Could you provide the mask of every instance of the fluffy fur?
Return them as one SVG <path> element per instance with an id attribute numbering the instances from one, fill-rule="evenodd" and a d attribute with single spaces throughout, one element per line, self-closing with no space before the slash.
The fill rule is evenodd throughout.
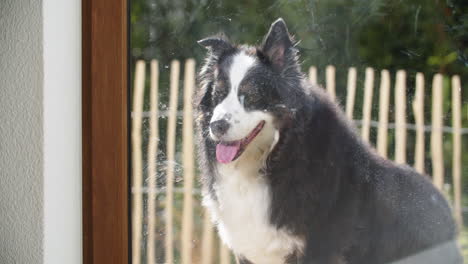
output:
<path id="1" fill-rule="evenodd" d="M 358 136 L 354 128 L 336 104 L 320 89 L 310 86 L 300 69 L 297 59 L 297 50 L 283 20 L 274 22 L 260 47 L 236 46 L 223 37 L 208 38 L 198 42 L 209 49 L 205 64 L 201 71 L 195 105 L 198 112 L 197 124 L 199 165 L 202 170 L 204 204 L 210 211 L 222 239 L 233 251 L 242 263 L 265 264 L 298 263 L 375 264 L 397 262 L 402 263 L 462 263 L 455 241 L 456 233 L 451 211 L 445 199 L 434 187 L 426 176 L 420 175 L 408 166 L 401 166 L 381 157 Z M 233 162 L 221 163 L 217 157 L 217 145 L 245 139 L 259 122 L 266 122 L 261 131 Z M 228 128 L 214 133 L 212 124 L 221 119 Z M 413 260 L 423 254 L 426 259 Z M 411 257 L 413 262 L 404 262 Z M 435 249 L 439 253 L 430 255 Z"/>

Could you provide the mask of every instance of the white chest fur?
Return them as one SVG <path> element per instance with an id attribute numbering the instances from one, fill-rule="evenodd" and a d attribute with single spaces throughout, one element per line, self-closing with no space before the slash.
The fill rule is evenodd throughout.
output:
<path id="1" fill-rule="evenodd" d="M 236 254 L 240 254 L 256 264 L 283 264 L 286 257 L 296 249 L 301 250 L 304 242 L 300 239 L 292 235 L 285 230 L 279 230 L 270 224 L 269 218 L 270 210 L 270 190 L 262 175 L 258 175 L 258 169 L 245 166 L 241 168 L 235 164 L 219 165 L 218 170 L 220 174 L 214 187 L 218 201 L 214 201 L 206 194 L 204 204 L 209 208 L 213 218 L 218 227 L 218 231 L 222 239 Z"/>

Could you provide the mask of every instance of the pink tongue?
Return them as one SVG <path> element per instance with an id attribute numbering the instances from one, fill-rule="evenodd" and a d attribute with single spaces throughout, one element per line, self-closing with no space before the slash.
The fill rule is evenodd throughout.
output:
<path id="1" fill-rule="evenodd" d="M 228 163 L 232 161 L 233 161 L 240 149 L 240 141 L 237 141 L 236 143 L 228 145 L 225 145 L 221 143 L 217 144 L 216 149 L 216 154 L 217 160 L 221 163 Z"/>

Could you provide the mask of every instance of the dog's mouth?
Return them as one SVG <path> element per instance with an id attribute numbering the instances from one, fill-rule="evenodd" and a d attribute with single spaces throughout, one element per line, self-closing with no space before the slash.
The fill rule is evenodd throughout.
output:
<path id="1" fill-rule="evenodd" d="M 265 121 L 261 121 L 246 137 L 240 140 L 227 142 L 221 142 L 217 144 L 216 149 L 216 154 L 217 160 L 221 163 L 226 164 L 231 162 L 237 159 L 241 155 L 248 145 L 249 143 L 253 141 L 256 136 L 260 133 L 265 124 Z"/>

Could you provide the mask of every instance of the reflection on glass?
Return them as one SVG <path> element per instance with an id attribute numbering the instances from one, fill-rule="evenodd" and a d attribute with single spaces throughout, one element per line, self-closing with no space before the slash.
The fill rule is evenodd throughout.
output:
<path id="1" fill-rule="evenodd" d="M 465 227 L 468 173 L 468 94 L 463 90 L 468 80 L 468 45 L 468 24 L 464 18 L 468 8 L 459 1 L 447 1 L 431 2 L 419 0 L 408 2 L 382 0 L 356 1 L 344 4 L 341 0 L 317 1 L 276 1 L 254 0 L 244 4 L 231 1 L 181 1 L 131 0 L 130 68 L 132 75 L 132 136 L 132 255 L 133 263 L 235 263 L 234 258 L 219 240 L 209 216 L 201 205 L 201 192 L 194 154 L 195 150 L 193 125 L 192 94 L 197 89 L 195 80 L 206 51 L 195 42 L 200 39 L 223 31 L 236 43 L 258 44 L 271 22 L 282 16 L 299 43 L 302 67 L 311 82 L 322 86 L 342 107 L 348 117 L 354 120 L 363 138 L 375 146 L 379 154 L 400 163 L 406 163 L 431 176 L 435 185 L 444 192 L 452 205 L 456 220 L 460 227 L 460 245 L 464 255 L 468 257 L 468 235 Z"/>

